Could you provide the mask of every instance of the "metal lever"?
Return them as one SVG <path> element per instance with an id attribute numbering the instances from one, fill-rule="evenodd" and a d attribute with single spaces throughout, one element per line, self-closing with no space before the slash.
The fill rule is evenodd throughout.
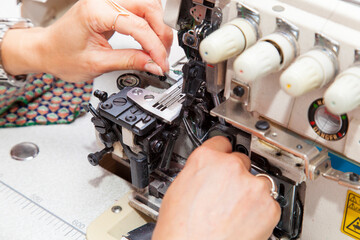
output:
<path id="1" fill-rule="evenodd" d="M 315 160 L 317 161 L 312 161 L 309 165 L 310 180 L 315 180 L 317 177 L 322 176 L 327 179 L 338 182 L 338 184 L 357 190 L 360 190 L 360 176 L 357 174 L 352 172 L 348 172 L 346 173 L 332 168 L 331 165 L 330 157 L 328 156 L 327 151 L 323 150 L 320 157 Z"/>
<path id="2" fill-rule="evenodd" d="M 323 173 L 322 172 L 322 176 L 330 180 L 332 180 L 338 182 L 339 184 L 344 186 L 350 188 L 357 190 L 360 190 L 360 177 L 358 174 L 351 172 L 349 172 L 345 173 L 338 170 L 336 170 L 332 168 L 330 168 L 327 172 Z"/>

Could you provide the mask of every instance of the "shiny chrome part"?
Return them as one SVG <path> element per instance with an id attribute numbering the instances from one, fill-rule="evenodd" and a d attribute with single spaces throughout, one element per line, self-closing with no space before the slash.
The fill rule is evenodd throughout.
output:
<path id="1" fill-rule="evenodd" d="M 211 23 L 217 25 L 217 24 L 220 25 L 223 19 L 223 17 L 222 10 L 219 8 L 214 8 L 212 14 L 211 19 Z"/>
<path id="2" fill-rule="evenodd" d="M 309 144 L 300 138 L 289 134 L 288 132 L 279 127 L 273 126 L 266 130 L 260 130 L 255 127 L 256 123 L 259 119 L 252 116 L 249 112 L 245 111 L 242 105 L 232 97 L 225 102 L 220 105 L 211 111 L 211 114 L 214 116 L 224 118 L 226 122 L 227 122 L 240 129 L 244 131 L 252 134 L 267 143 L 300 158 L 304 161 L 303 165 L 305 166 L 305 173 L 309 178 L 309 169 L 308 169 L 310 161 L 317 158 L 320 152 L 316 147 Z M 297 148 L 298 144 L 302 145 L 301 149 Z"/>
<path id="3" fill-rule="evenodd" d="M 237 3 L 238 17 L 250 19 L 253 20 L 258 26 L 260 23 L 260 13 L 256 10 L 242 3 Z"/>
<path id="4" fill-rule="evenodd" d="M 251 151 L 266 159 L 270 165 L 275 166 L 281 171 L 281 175 L 293 181 L 298 184 L 304 182 L 307 178 L 305 174 L 305 162 L 304 160 L 278 148 L 264 141 L 257 137 L 252 137 L 251 144 Z"/>
<path id="5" fill-rule="evenodd" d="M 292 34 L 297 41 L 299 37 L 299 28 L 294 25 L 286 20 L 281 18 L 276 18 L 276 20 L 277 30 L 283 32 L 287 32 Z"/>
<path id="6" fill-rule="evenodd" d="M 217 94 L 224 90 L 225 82 L 226 62 L 222 62 L 220 63 L 215 65 L 207 64 L 206 67 L 206 77 L 207 75 L 206 82 L 207 89 L 210 93 L 214 94 Z"/>
<path id="7" fill-rule="evenodd" d="M 117 213 L 116 214 L 121 212 L 122 210 L 121 206 L 113 206 L 111 209 L 113 213 Z"/>
<path id="8" fill-rule="evenodd" d="M 161 94 L 150 91 L 146 89 L 135 88 L 127 93 L 128 98 L 132 100 L 137 106 L 146 111 L 156 116 L 161 119 L 170 124 L 179 116 L 185 96 L 182 92 L 182 80 L 178 81 L 178 82 Z"/>
<path id="9" fill-rule="evenodd" d="M 299 54 L 299 44 L 298 42 L 299 30 L 297 27 L 283 19 L 277 17 L 276 22 L 277 27 L 276 32 L 277 32 L 281 33 L 293 46 L 294 55 L 296 58 Z"/>
<path id="10" fill-rule="evenodd" d="M 198 5 L 194 6 L 194 7 L 190 9 L 190 13 L 193 18 L 198 22 L 202 22 L 205 19 L 207 7 L 206 7 L 202 5 Z"/>
<path id="11" fill-rule="evenodd" d="M 326 172 L 322 172 L 321 175 L 326 178 L 330 180 L 332 180 L 338 182 L 339 184 L 344 186 L 350 188 L 357 190 L 360 190 L 360 184 L 359 175 L 355 175 L 357 176 L 357 179 L 351 179 L 351 176 L 355 173 L 345 173 L 341 171 L 331 168 L 331 164 L 330 166 Z"/>
<path id="12" fill-rule="evenodd" d="M 11 150 L 10 154 L 13 159 L 20 161 L 26 161 L 34 159 L 38 154 L 39 153 L 39 149 L 37 145 L 33 143 L 29 142 L 24 142 L 14 146 Z"/>
<path id="13" fill-rule="evenodd" d="M 182 38 L 182 42 L 186 45 L 192 48 L 197 49 L 199 45 L 199 40 L 198 36 L 197 36 L 195 31 L 191 29 L 192 30 L 190 30 L 184 34 Z M 191 41 L 187 40 L 190 39 L 191 39 Z"/>
<path id="14" fill-rule="evenodd" d="M 318 46 L 323 47 L 332 51 L 337 56 L 338 56 L 340 48 L 340 44 L 336 41 L 327 37 L 322 34 L 318 33 L 316 33 L 315 36 L 315 46 Z"/>
<path id="15" fill-rule="evenodd" d="M 340 49 L 340 47 L 339 43 L 321 34 L 317 33 L 315 35 L 315 47 L 317 47 L 323 50 L 329 57 L 332 61 L 335 67 L 335 74 L 336 76 L 339 71 L 339 63 L 337 59 Z"/>
<path id="16" fill-rule="evenodd" d="M 318 158 L 311 160 L 309 166 L 309 179 L 314 180 L 318 178 L 321 174 L 327 172 L 330 168 L 331 170 L 331 162 L 327 151 L 323 150 L 320 154 Z"/>
<path id="17" fill-rule="evenodd" d="M 159 213 L 160 206 L 162 201 L 160 198 L 156 198 L 146 193 L 142 193 L 134 192 L 129 196 L 129 205 L 139 211 L 143 213 L 156 221 L 158 217 Z"/>
<path id="18" fill-rule="evenodd" d="M 242 3 L 237 3 L 237 5 L 238 17 L 247 19 L 248 20 L 250 24 L 252 24 L 254 29 L 256 32 L 256 38 L 259 39 L 261 34 L 260 33 L 259 28 L 260 20 L 260 16 L 259 12 L 249 7 Z"/>

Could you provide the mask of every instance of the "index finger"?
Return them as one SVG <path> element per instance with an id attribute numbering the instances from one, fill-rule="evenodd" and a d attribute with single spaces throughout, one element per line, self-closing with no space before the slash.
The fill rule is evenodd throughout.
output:
<path id="1" fill-rule="evenodd" d="M 136 15 L 146 20 L 157 35 L 160 39 L 168 51 L 169 51 L 172 44 L 173 38 L 173 33 L 170 27 L 165 24 L 163 20 L 163 11 L 162 6 L 160 0 L 142 1 L 135 0 L 127 1 L 115 0 L 124 7 L 129 10 Z"/>
<path id="2" fill-rule="evenodd" d="M 169 70 L 169 67 L 167 57 L 167 52 L 165 47 L 160 40 L 153 30 L 145 20 L 135 15 L 130 13 L 130 16 L 121 16 L 116 19 L 115 26 L 115 30 L 121 34 L 130 35 L 137 41 L 138 41 L 143 48 L 151 57 L 162 69 L 165 72 Z M 114 18 L 118 17 L 115 13 Z"/>

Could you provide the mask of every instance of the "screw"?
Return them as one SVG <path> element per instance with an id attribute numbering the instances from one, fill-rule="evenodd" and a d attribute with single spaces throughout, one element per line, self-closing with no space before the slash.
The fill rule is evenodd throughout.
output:
<path id="1" fill-rule="evenodd" d="M 186 39 L 186 43 L 191 46 L 193 46 L 195 43 L 195 38 L 192 36 L 188 36 Z"/>
<path id="2" fill-rule="evenodd" d="M 241 97 L 245 94 L 245 90 L 244 88 L 240 86 L 236 86 L 233 90 L 233 92 L 237 97 Z"/>
<path id="3" fill-rule="evenodd" d="M 350 181 L 354 182 L 358 182 L 360 178 L 359 179 L 359 175 L 355 173 L 351 173 L 349 176 Z"/>
<path id="4" fill-rule="evenodd" d="M 146 115 L 143 119 L 144 124 L 145 123 L 148 123 L 152 118 L 150 115 Z"/>
<path id="5" fill-rule="evenodd" d="M 154 99 L 155 98 L 154 95 L 145 95 L 144 98 L 145 100 L 149 101 Z"/>
<path id="6" fill-rule="evenodd" d="M 136 121 L 137 117 L 135 116 L 129 115 L 131 116 L 127 116 L 126 115 L 125 120 L 129 122 L 133 122 Z"/>
<path id="7" fill-rule="evenodd" d="M 102 103 L 101 106 L 103 109 L 111 109 L 113 107 L 111 103 Z"/>
<path id="8" fill-rule="evenodd" d="M 127 102 L 128 101 L 124 98 L 123 98 L 119 97 L 121 98 L 117 98 L 113 100 L 113 104 L 117 106 L 124 106 Z"/>
<path id="9" fill-rule="evenodd" d="M 268 130 L 270 127 L 270 125 L 268 121 L 264 120 L 259 120 L 258 122 L 257 120 L 255 127 L 259 130 Z"/>
<path id="10" fill-rule="evenodd" d="M 295 147 L 298 149 L 302 149 L 303 147 L 303 146 L 299 144 Z"/>
<path id="11" fill-rule="evenodd" d="M 140 89 L 135 89 L 131 92 L 135 95 L 140 95 L 144 92 Z"/>
<path id="12" fill-rule="evenodd" d="M 133 85 L 133 84 L 137 82 L 132 80 L 134 79 L 130 78 L 126 78 L 124 81 L 124 83 L 125 83 L 129 86 Z"/>
<path id="13" fill-rule="evenodd" d="M 129 111 L 133 114 L 136 115 L 140 115 L 144 113 L 143 111 L 137 108 L 133 108 Z"/>
<path id="14" fill-rule="evenodd" d="M 113 213 L 117 213 L 116 214 L 121 212 L 122 210 L 121 206 L 113 206 L 111 210 L 112 210 Z"/>

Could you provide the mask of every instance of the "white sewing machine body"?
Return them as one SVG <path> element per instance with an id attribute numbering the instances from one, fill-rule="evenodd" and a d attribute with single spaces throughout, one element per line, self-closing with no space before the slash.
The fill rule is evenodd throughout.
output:
<path id="1" fill-rule="evenodd" d="M 297 154 L 295 148 L 302 149 L 293 139 L 283 140 L 278 131 L 284 131 L 288 134 L 300 139 L 304 138 L 310 144 L 334 153 L 330 153 L 332 164 L 342 171 L 359 173 L 360 147 L 360 75 L 356 75 L 355 84 L 349 87 L 344 76 L 349 68 L 359 71 L 360 6 L 358 1 L 290 1 L 235 0 L 231 1 L 194 1 L 193 16 L 199 19 L 199 10 L 210 7 L 212 3 L 221 9 L 223 19 L 220 29 L 201 42 L 198 47 L 205 62 L 221 69 L 226 60 L 226 69 L 224 89 L 227 100 L 212 110 L 212 115 L 223 118 L 232 125 L 252 134 L 251 151 L 270 158 L 278 153 L 275 158 L 279 159 L 283 153 Z M 341 232 L 347 192 L 350 183 L 342 186 L 321 177 L 315 180 L 306 170 L 308 166 L 306 162 L 304 179 L 293 180 L 300 184 L 305 178 L 306 188 L 303 208 L 304 214 L 300 239 L 351 239 Z M 334 91 L 328 94 L 327 99 L 323 100 L 326 90 L 331 87 L 335 79 L 343 83 L 332 86 L 344 95 L 351 95 L 347 100 L 353 102 L 352 107 L 342 112 L 337 108 L 331 112 L 326 109 L 331 104 L 339 103 L 341 97 L 332 95 Z M 251 117 L 266 119 L 276 128 L 260 133 L 252 124 Z M 171 1 L 174 5 L 169 4 L 167 10 L 173 13 L 164 16 L 169 25 L 179 30 L 181 26 L 173 17 L 176 12 L 175 1 Z M 322 52 L 330 50 L 325 59 L 309 56 L 308 51 Z M 274 150 L 259 150 L 264 142 Z M 280 162 L 269 160 L 276 166 L 281 167 L 284 159 Z M 286 41 L 279 39 L 279 35 L 286 36 Z M 319 174 L 328 177 L 325 169 Z M 359 236 L 355 231 L 354 238 L 359 240 Z M 334 175 L 334 179 L 339 181 L 339 176 Z M 338 162 L 345 162 L 346 168 Z M 304 75 L 301 79 L 297 74 Z M 229 31 L 229 25 L 234 28 Z"/>

